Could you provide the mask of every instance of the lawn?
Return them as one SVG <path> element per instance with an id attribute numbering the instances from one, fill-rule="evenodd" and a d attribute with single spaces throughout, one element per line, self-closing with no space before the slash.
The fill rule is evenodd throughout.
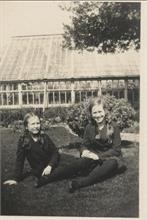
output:
<path id="1" fill-rule="evenodd" d="M 68 193 L 68 181 L 65 180 L 49 184 L 38 189 L 34 188 L 34 181 L 32 176 L 30 176 L 16 186 L 7 186 L 1 185 L 1 215 L 16 215 L 39 216 L 69 216 L 92 217 L 138 217 L 139 203 L 139 196 L 138 191 L 139 185 L 138 176 L 139 154 L 138 149 L 139 145 L 138 142 L 124 141 L 122 143 L 122 151 L 128 168 L 125 173 L 115 176 L 102 182 L 79 190 L 72 194 Z M 1 129 L 0 131 L 1 137 L 1 169 L 2 173 L 1 180 L 2 182 L 13 177 L 14 164 L 16 149 L 16 144 L 19 136 L 18 132 L 14 133 L 11 129 Z M 66 129 L 59 127 L 53 127 L 47 132 L 58 147 L 72 143 L 79 142 L 79 138 L 69 133 Z M 68 150 L 64 149 L 61 154 L 61 163 L 66 164 L 71 161 L 76 160 L 79 155 L 77 149 L 72 149 Z M 25 164 L 25 169 L 28 169 L 28 163 Z"/>

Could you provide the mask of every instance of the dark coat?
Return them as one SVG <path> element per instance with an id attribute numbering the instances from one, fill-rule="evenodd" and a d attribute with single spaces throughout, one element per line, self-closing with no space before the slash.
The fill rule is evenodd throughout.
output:
<path id="1" fill-rule="evenodd" d="M 53 170 L 58 164 L 59 158 L 59 154 L 57 149 L 54 144 L 48 136 L 47 134 L 40 134 L 40 137 L 38 141 L 36 143 L 29 134 L 24 134 L 26 135 L 21 136 L 18 142 L 16 157 L 15 174 L 14 173 L 15 179 L 16 181 L 20 181 L 22 177 L 23 173 L 24 163 L 25 159 L 27 159 L 29 163 L 31 168 L 32 168 L 32 172 L 35 176 L 40 177 L 45 167 L 48 165 L 52 166 Z"/>
<path id="2" fill-rule="evenodd" d="M 106 134 L 107 132 L 107 125 L 105 124 L 102 130 L 98 130 L 98 129 L 95 123 L 89 123 L 86 127 L 84 135 L 83 144 L 82 142 L 81 154 L 83 150 L 86 149 L 90 150 L 92 152 L 96 153 L 99 157 L 100 159 L 104 160 L 112 158 L 114 158 L 120 163 L 122 163 L 122 158 L 121 145 L 120 130 L 116 123 L 114 123 L 111 125 L 113 128 L 113 132 L 111 137 L 111 141 L 110 138 L 109 140 Z M 99 135 L 99 139 L 95 137 Z"/>

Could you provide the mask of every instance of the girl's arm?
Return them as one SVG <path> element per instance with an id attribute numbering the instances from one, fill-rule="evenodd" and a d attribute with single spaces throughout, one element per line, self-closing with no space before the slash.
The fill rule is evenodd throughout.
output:
<path id="1" fill-rule="evenodd" d="M 106 151 L 101 153 L 100 156 L 101 159 L 104 159 L 108 157 L 112 157 L 114 156 L 119 157 L 121 154 L 121 143 L 120 130 L 118 126 L 115 126 L 114 128 L 114 132 L 112 138 L 112 148 Z"/>
<path id="2" fill-rule="evenodd" d="M 96 153 L 92 152 L 89 150 L 89 146 L 92 144 L 91 141 L 91 137 L 93 132 L 94 132 L 92 127 L 89 125 L 87 125 L 87 127 L 85 129 L 83 141 L 82 146 L 80 150 L 81 157 L 88 158 L 95 160 L 98 160 L 99 158 L 99 157 Z"/>
<path id="3" fill-rule="evenodd" d="M 25 151 L 23 145 L 23 138 L 21 137 L 18 142 L 17 150 L 16 155 L 16 160 L 15 167 L 14 178 L 10 180 L 5 181 L 4 184 L 12 185 L 16 185 L 19 181 L 21 181 L 23 171 L 25 156 Z"/>
<path id="4" fill-rule="evenodd" d="M 15 172 L 14 177 L 15 175 L 15 180 L 17 181 L 21 181 L 22 176 L 23 172 L 25 157 L 25 149 L 23 145 L 23 138 L 20 138 L 18 142 L 18 144 L 16 156 Z"/>
<path id="5" fill-rule="evenodd" d="M 57 167 L 59 160 L 60 157 L 59 156 L 58 150 L 55 145 L 52 141 L 48 136 L 48 135 L 45 134 L 45 144 L 47 148 L 48 154 L 51 155 L 50 160 L 47 167 L 44 169 L 42 175 L 49 175 L 54 167 Z"/>

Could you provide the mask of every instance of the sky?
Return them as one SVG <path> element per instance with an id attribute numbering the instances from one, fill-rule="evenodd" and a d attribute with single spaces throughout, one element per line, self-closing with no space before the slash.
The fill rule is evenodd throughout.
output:
<path id="1" fill-rule="evenodd" d="M 11 36 L 33 35 L 42 34 L 50 34 L 63 33 L 63 23 L 69 24 L 70 20 L 69 17 L 69 13 L 65 11 L 63 11 L 59 8 L 59 4 L 61 4 L 61 1 L 0 1 L 0 49 L 1 49 L 6 45 L 9 40 Z"/>

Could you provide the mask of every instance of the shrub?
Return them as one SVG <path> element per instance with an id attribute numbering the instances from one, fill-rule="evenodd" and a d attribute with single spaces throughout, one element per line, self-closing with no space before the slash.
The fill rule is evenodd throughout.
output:
<path id="1" fill-rule="evenodd" d="M 42 109 L 31 109 L 33 108 L 28 109 L 6 110 L 1 110 L 0 112 L 1 122 L 1 126 L 9 127 L 8 126 L 13 124 L 16 129 L 19 128 L 19 123 L 16 122 L 18 121 L 22 121 L 25 114 L 31 111 L 34 111 L 42 120 L 43 129 L 47 129 L 53 124 L 59 123 L 62 122 L 67 123 L 72 130 L 81 137 L 83 137 L 85 127 L 89 121 L 90 117 L 88 109 L 88 101 L 68 107 L 51 107 L 45 110 L 45 112 L 44 113 Z M 122 131 L 125 128 L 133 128 L 134 125 L 135 127 L 134 121 L 138 120 L 136 121 L 139 121 L 138 117 L 139 114 L 135 112 L 135 111 L 128 102 L 125 101 L 125 99 L 117 99 L 113 96 L 107 95 L 108 96 L 104 96 L 104 98 L 106 102 L 106 106 L 109 111 L 111 114 L 111 119 L 117 122 Z M 22 127 L 21 124 L 20 127 Z"/>
<path id="2" fill-rule="evenodd" d="M 43 114 L 43 118 L 47 119 L 45 120 L 52 119 L 54 121 L 55 118 L 60 117 L 61 121 L 64 121 L 62 122 L 66 121 L 66 118 L 67 108 L 63 107 L 51 107 L 47 109 L 46 109 L 44 113 Z"/>
<path id="3" fill-rule="evenodd" d="M 67 123 L 72 130 L 81 137 L 83 137 L 84 131 L 85 128 L 89 121 L 90 116 L 87 107 L 88 109 L 88 102 L 81 102 L 83 103 L 72 106 L 68 109 L 66 120 Z"/>
<path id="4" fill-rule="evenodd" d="M 139 133 L 139 123 L 136 121 L 135 120 L 131 127 L 124 128 L 123 132 L 126 133 Z"/>
<path id="5" fill-rule="evenodd" d="M 35 112 L 40 118 L 42 114 L 42 110 L 40 109 L 26 108 L 28 109 L 15 109 L 11 110 L 9 109 L 1 110 L 0 112 L 1 124 L 6 127 L 8 127 L 8 125 L 14 125 L 14 127 L 16 123 L 17 125 L 17 121 L 22 121 L 26 113 L 34 111 L 32 112 Z"/>
<path id="6" fill-rule="evenodd" d="M 122 131 L 124 128 L 133 127 L 135 115 L 135 111 L 128 102 L 124 99 L 117 99 L 113 96 L 107 95 L 108 96 L 104 96 L 104 98 L 106 102 L 106 107 L 109 111 L 111 116 L 112 117 L 107 120 L 111 120 L 117 122 L 117 123 Z M 67 122 L 72 130 L 80 136 L 82 137 L 84 132 L 85 127 L 90 119 L 90 117 L 88 109 L 88 102 L 84 102 L 86 103 L 82 103 L 69 108 L 69 112 L 67 118 Z M 108 115 L 105 116 L 108 117 Z"/>
<path id="7" fill-rule="evenodd" d="M 106 101 L 108 110 L 109 110 L 111 114 L 112 120 L 116 121 L 119 126 L 121 130 L 125 128 L 130 127 L 134 124 L 135 116 L 136 112 L 135 111 L 131 105 L 132 104 L 128 103 L 125 99 L 117 99 L 113 96 L 106 95 L 108 96 L 105 96 Z"/>

